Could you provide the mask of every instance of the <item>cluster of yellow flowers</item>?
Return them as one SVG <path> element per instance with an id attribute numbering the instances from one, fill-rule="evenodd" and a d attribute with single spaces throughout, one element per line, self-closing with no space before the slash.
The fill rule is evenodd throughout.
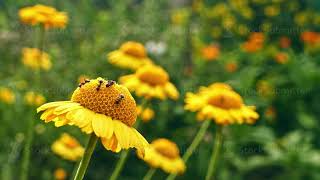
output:
<path id="1" fill-rule="evenodd" d="M 30 91 L 26 93 L 24 97 L 25 102 L 29 105 L 34 106 L 39 106 L 45 103 L 46 100 L 44 96 L 40 94 L 38 94 L 32 91 Z"/>
<path id="2" fill-rule="evenodd" d="M 34 5 L 36 6 L 27 7 L 20 9 L 19 14 L 21 21 L 25 24 L 35 25 L 42 24 L 45 29 L 52 28 L 63 28 L 65 27 L 67 22 L 68 22 L 68 17 L 65 12 L 60 12 L 58 11 L 54 8 L 49 6 L 41 5 Z"/>
<path id="3" fill-rule="evenodd" d="M 161 67 L 154 64 L 151 59 L 147 57 L 145 48 L 142 44 L 137 42 L 130 41 L 121 45 L 120 49 L 113 51 L 108 54 L 108 59 L 110 63 L 123 68 L 128 68 L 136 71 L 134 74 L 127 75 L 120 78 L 120 83 L 127 87 L 131 92 L 135 92 L 137 96 L 144 97 L 148 99 L 157 98 L 163 100 L 168 97 L 175 100 L 180 96 L 176 88 L 169 80 L 169 76 L 167 72 Z"/>
<path id="4" fill-rule="evenodd" d="M 22 53 L 22 62 L 25 66 L 29 67 L 34 70 L 42 69 L 47 71 L 48 70 L 51 68 L 52 64 L 50 58 L 48 54 L 36 48 L 23 48 Z"/>
<path id="5" fill-rule="evenodd" d="M 81 145 L 75 138 L 66 133 L 63 133 L 60 138 L 53 143 L 51 147 L 51 148 L 54 153 L 67 160 L 73 161 L 77 161 L 78 160 L 82 157 L 84 152 L 84 148 Z"/>

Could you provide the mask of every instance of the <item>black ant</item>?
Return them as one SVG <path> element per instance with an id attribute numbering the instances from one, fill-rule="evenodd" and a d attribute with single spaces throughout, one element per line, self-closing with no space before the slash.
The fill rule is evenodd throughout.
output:
<path id="1" fill-rule="evenodd" d="M 99 83 L 96 89 L 98 91 L 99 91 L 101 86 L 103 82 L 103 80 L 99 80 Z"/>
<path id="2" fill-rule="evenodd" d="M 109 87 L 116 83 L 114 80 L 108 80 L 106 86 L 107 87 Z"/>
<path id="3" fill-rule="evenodd" d="M 85 79 L 83 83 L 82 81 L 78 86 L 80 88 L 87 83 L 91 82 L 89 81 L 91 80 Z"/>
<path id="4" fill-rule="evenodd" d="M 126 97 L 122 94 L 121 93 L 117 99 L 116 98 L 115 104 L 118 104 Z"/>

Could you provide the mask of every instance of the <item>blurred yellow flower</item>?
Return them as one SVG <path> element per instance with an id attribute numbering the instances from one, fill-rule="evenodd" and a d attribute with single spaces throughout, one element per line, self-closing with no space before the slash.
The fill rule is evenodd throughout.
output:
<path id="1" fill-rule="evenodd" d="M 302 41 L 308 45 L 314 46 L 315 45 L 320 43 L 320 33 L 312 31 L 306 31 L 302 33 L 300 38 L 301 38 Z"/>
<path id="2" fill-rule="evenodd" d="M 141 106 L 137 106 L 137 114 L 142 120 L 142 121 L 146 123 L 147 122 L 148 122 L 154 118 L 154 114 L 155 114 L 153 110 L 150 108 L 144 108 L 144 110 Z"/>
<path id="3" fill-rule="evenodd" d="M 254 14 L 253 10 L 249 7 L 242 7 L 244 8 L 238 9 L 238 10 L 241 16 L 242 16 L 246 19 L 250 19 L 249 20 L 253 18 L 254 16 Z"/>
<path id="4" fill-rule="evenodd" d="M 46 101 L 45 97 L 43 95 L 35 93 L 36 92 L 30 91 L 26 93 L 24 97 L 25 102 L 29 105 L 35 106 L 39 106 L 45 103 Z"/>
<path id="5" fill-rule="evenodd" d="M 132 41 L 129 41 L 121 45 L 120 49 L 110 52 L 107 56 L 109 63 L 110 63 L 119 67 L 124 68 L 135 70 L 145 65 L 152 64 L 152 62 L 147 56 L 147 54 L 144 46 L 140 43 Z"/>
<path id="6" fill-rule="evenodd" d="M 73 161 L 77 161 L 78 160 L 82 157 L 84 153 L 84 149 L 78 141 L 73 137 L 66 133 L 63 133 L 60 138 L 55 141 L 52 145 L 51 148 L 54 153 L 58 155 L 67 160 Z"/>
<path id="7" fill-rule="evenodd" d="M 248 41 L 246 41 L 246 42 L 242 44 L 242 48 L 247 52 L 255 52 L 261 50 L 263 46 L 265 39 L 264 34 L 260 32 L 254 32 L 250 34 Z"/>
<path id="8" fill-rule="evenodd" d="M 225 69 L 226 71 L 230 73 L 235 72 L 238 68 L 238 64 L 236 62 L 232 61 L 227 63 L 226 62 Z"/>
<path id="9" fill-rule="evenodd" d="M 288 62 L 288 58 L 289 58 L 288 54 L 284 52 L 278 52 L 275 56 L 274 58 L 277 63 L 282 64 L 286 64 Z"/>
<path id="10" fill-rule="evenodd" d="M 19 10 L 19 16 L 21 21 L 25 24 L 36 25 L 40 24 L 44 26 L 45 29 L 54 28 L 64 28 L 66 25 L 68 21 L 68 17 L 65 12 L 60 12 L 58 11 L 54 8 L 49 6 L 41 5 L 37 5 L 23 8 Z"/>
<path id="11" fill-rule="evenodd" d="M 188 9 L 184 8 L 180 9 L 178 9 L 173 11 L 171 15 L 171 22 L 176 25 L 183 25 L 187 23 L 189 16 L 190 13 L 189 13 Z"/>
<path id="12" fill-rule="evenodd" d="M 167 72 L 162 68 L 160 66 L 152 65 L 147 65 L 145 66 L 140 68 L 133 74 L 120 77 L 120 83 L 127 87 L 130 91 L 135 92 L 137 96 L 141 96 L 147 98 L 147 99 L 154 98 L 158 98 L 162 100 L 166 99 L 168 97 L 175 100 L 179 98 L 179 94 L 176 88 L 169 80 L 169 76 Z"/>
<path id="13" fill-rule="evenodd" d="M 230 29 L 231 28 L 235 25 L 236 21 L 234 16 L 230 15 L 229 16 L 223 17 L 222 20 L 222 27 L 226 29 Z"/>
<path id="14" fill-rule="evenodd" d="M 63 168 L 59 168 L 54 171 L 54 176 L 55 180 L 65 180 L 67 178 L 67 174 L 65 170 Z"/>
<path id="15" fill-rule="evenodd" d="M 271 6 L 266 6 L 264 10 L 265 15 L 269 17 L 273 17 L 279 15 L 280 11 L 280 7 L 275 5 L 269 5 Z"/>
<path id="16" fill-rule="evenodd" d="M 308 12 L 302 11 L 304 12 L 300 12 L 295 15 L 294 20 L 294 21 L 297 25 L 302 26 L 306 25 L 306 22 L 307 24 L 309 20 L 309 16 Z"/>
<path id="17" fill-rule="evenodd" d="M 202 48 L 201 52 L 202 54 L 202 58 L 205 60 L 210 61 L 215 60 L 219 57 L 220 53 L 220 49 L 219 46 L 215 45 L 210 45 L 208 46 L 207 46 L 203 48 Z"/>
<path id="18" fill-rule="evenodd" d="M 79 127 L 84 133 L 89 134 L 94 133 L 96 136 L 101 138 L 101 141 L 105 148 L 114 152 L 118 152 L 122 149 L 135 148 L 143 153 L 146 146 L 148 146 L 148 142 L 144 138 L 136 129 L 132 127 L 136 120 L 137 114 L 135 101 L 126 87 L 119 85 L 114 81 L 110 80 L 107 81 L 101 78 L 88 80 L 80 84 L 78 88 L 74 91 L 70 101 L 58 101 L 44 104 L 37 109 L 37 112 L 44 111 L 40 118 L 47 123 L 53 121 L 56 127 L 67 125 L 73 125 Z"/>
<path id="19" fill-rule="evenodd" d="M 265 80 L 262 80 L 258 81 L 256 86 L 258 94 L 263 97 L 269 98 L 267 97 L 273 97 L 275 93 L 274 90 L 273 86 L 267 81 Z"/>
<path id="20" fill-rule="evenodd" d="M 26 66 L 31 68 L 35 70 L 39 69 L 48 70 L 50 69 L 52 65 L 51 62 L 49 55 L 47 53 L 43 52 L 36 48 L 23 48 L 22 53 L 22 63 Z"/>
<path id="21" fill-rule="evenodd" d="M 279 46 L 282 48 L 289 48 L 291 45 L 291 39 L 285 36 L 281 36 L 283 37 L 280 37 L 279 42 Z"/>
<path id="22" fill-rule="evenodd" d="M 249 124 L 253 124 L 260 117 L 255 111 L 255 106 L 246 106 L 243 102 L 242 97 L 232 89 L 229 85 L 222 83 L 215 83 L 207 87 L 201 87 L 196 94 L 189 92 L 186 94 L 185 103 L 185 109 L 193 112 L 197 112 L 197 119 L 201 121 L 208 119 L 214 120 L 218 124 L 227 125 L 236 123 L 241 124 L 245 123 Z"/>
<path id="23" fill-rule="evenodd" d="M 237 28 L 237 33 L 242 36 L 244 36 L 248 34 L 250 30 L 249 29 L 246 25 L 242 24 L 240 24 Z"/>
<path id="24" fill-rule="evenodd" d="M 169 140 L 164 138 L 160 138 L 153 141 L 147 149 L 146 150 L 145 155 L 143 158 L 138 152 L 138 157 L 145 161 L 149 165 L 154 168 L 160 168 L 164 171 L 168 173 L 181 174 L 185 171 L 186 167 L 185 164 L 181 158 L 179 154 L 179 149 L 177 145 L 173 142 Z"/>
<path id="25" fill-rule="evenodd" d="M 8 104 L 13 104 L 15 101 L 15 95 L 12 90 L 11 90 L 8 88 L 4 87 L 0 87 L 0 101 L 1 101 Z"/>

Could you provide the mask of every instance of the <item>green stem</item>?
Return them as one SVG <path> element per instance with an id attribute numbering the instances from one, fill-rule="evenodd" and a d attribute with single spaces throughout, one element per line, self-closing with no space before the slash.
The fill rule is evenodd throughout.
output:
<path id="1" fill-rule="evenodd" d="M 185 153 L 182 158 L 185 163 L 187 163 L 188 160 L 195 150 L 200 143 L 204 136 L 206 131 L 207 130 L 209 126 L 211 121 L 209 120 L 205 120 L 207 121 L 203 122 L 198 132 L 193 141 Z M 174 180 L 176 178 L 177 174 L 170 174 L 167 178 L 167 180 Z"/>
<path id="2" fill-rule="evenodd" d="M 84 176 L 89 163 L 94 150 L 97 142 L 98 138 L 93 132 L 91 135 L 88 143 L 83 156 L 79 164 L 76 174 L 74 178 L 74 180 L 82 180 Z"/>
<path id="3" fill-rule="evenodd" d="M 34 128 L 34 124 L 35 126 L 34 119 L 38 116 L 31 115 L 31 119 L 29 119 L 27 132 L 26 135 L 26 141 L 23 152 L 21 172 L 21 180 L 27 180 L 28 178 L 29 167 L 30 161 L 31 152 L 34 136 L 34 132 L 33 134 Z M 38 39 L 37 46 L 41 51 L 41 53 L 44 48 L 45 36 L 45 29 L 41 26 L 40 26 Z M 35 71 L 34 82 L 36 86 L 36 87 L 40 89 L 41 85 L 41 74 L 40 67 L 39 69 Z M 39 60 L 40 62 L 41 57 L 40 55 L 38 62 Z"/>
<path id="4" fill-rule="evenodd" d="M 123 168 L 128 156 L 129 152 L 129 150 L 125 150 L 127 151 L 123 151 L 120 156 L 120 159 L 117 164 L 115 169 L 112 174 L 110 178 L 110 180 L 115 180 L 119 177 L 120 173 Z"/>
<path id="5" fill-rule="evenodd" d="M 217 126 L 215 137 L 215 141 L 214 146 L 210 160 L 208 169 L 206 177 L 206 180 L 213 180 L 214 178 L 214 174 L 216 169 L 217 163 L 218 157 L 219 159 L 219 154 L 221 149 L 223 137 L 222 131 L 222 127 L 221 126 Z"/>
<path id="6" fill-rule="evenodd" d="M 29 119 L 27 132 L 26 141 L 23 152 L 22 166 L 21 169 L 21 180 L 27 180 L 28 178 L 29 167 L 30 161 L 31 152 L 33 139 L 34 138 L 33 134 L 34 126 L 34 119 L 32 115 L 30 119 Z"/>
<path id="7" fill-rule="evenodd" d="M 155 173 L 156 172 L 156 168 L 150 168 L 144 177 L 143 180 L 151 180 L 151 179 Z"/>

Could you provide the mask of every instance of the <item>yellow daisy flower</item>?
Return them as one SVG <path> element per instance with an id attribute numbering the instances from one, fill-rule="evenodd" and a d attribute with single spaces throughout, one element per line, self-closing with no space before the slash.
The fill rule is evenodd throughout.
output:
<path id="1" fill-rule="evenodd" d="M 51 147 L 52 151 L 56 154 L 67 160 L 74 161 L 76 161 L 82 157 L 84 152 L 84 149 L 78 141 L 73 137 L 66 133 L 63 133 L 60 138 L 53 143 Z"/>
<path id="2" fill-rule="evenodd" d="M 55 180 L 65 180 L 67 176 L 67 175 L 66 171 L 62 168 L 59 168 L 54 171 L 54 176 Z"/>
<path id="3" fill-rule="evenodd" d="M 96 136 L 101 138 L 101 141 L 105 148 L 114 152 L 118 152 L 122 149 L 126 149 L 134 147 L 139 151 L 144 152 L 144 148 L 149 144 L 144 138 L 136 129 L 132 127 L 136 120 L 136 104 L 128 89 L 111 80 L 107 81 L 102 78 L 98 78 L 96 79 L 88 80 L 80 84 L 78 88 L 74 91 L 70 101 L 62 101 L 47 103 L 37 109 L 37 112 L 44 111 L 40 118 L 46 122 L 54 121 L 56 128 L 65 125 L 74 125 L 80 128 L 84 133 L 89 134 L 94 133 Z"/>
<path id="4" fill-rule="evenodd" d="M 140 158 L 150 165 L 151 167 L 156 168 L 160 168 L 167 173 L 180 174 L 184 172 L 186 168 L 185 164 L 181 158 L 179 154 L 179 150 L 176 144 L 173 142 L 169 140 L 164 138 L 154 140 L 150 145 L 149 148 L 147 148 L 145 152 L 145 156 L 143 158 L 138 152 L 138 157 Z"/>
<path id="5" fill-rule="evenodd" d="M 179 93 L 174 85 L 170 82 L 169 81 L 169 76 L 167 72 L 162 68 L 160 66 L 152 65 L 146 65 L 146 66 L 139 68 L 134 74 L 123 76 L 120 78 L 120 82 L 125 86 L 131 91 L 135 92 L 137 96 L 141 96 L 146 98 L 149 99 L 154 98 L 158 98 L 162 100 L 166 99 L 168 97 L 175 100 L 179 98 Z"/>
<path id="6" fill-rule="evenodd" d="M 22 53 L 22 62 L 25 66 L 30 67 L 30 68 L 35 70 L 38 69 L 49 70 L 51 67 L 52 66 L 50 58 L 48 54 L 39 50 L 40 49 L 34 48 L 23 48 Z"/>
<path id="7" fill-rule="evenodd" d="M 229 85 L 222 83 L 215 83 L 207 87 L 201 87 L 198 93 L 195 94 L 190 92 L 186 93 L 185 104 L 186 102 L 185 109 L 193 112 L 197 112 L 197 119 L 201 121 L 208 119 L 212 119 L 218 124 L 227 125 L 236 123 L 240 124 L 245 123 L 252 124 L 258 119 L 259 115 L 255 111 L 255 106 L 246 106 L 243 102 L 242 97 L 232 89 Z"/>
<path id="8" fill-rule="evenodd" d="M 52 28 L 64 28 L 66 25 L 68 21 L 68 17 L 65 12 L 60 12 L 58 11 L 54 8 L 49 6 L 41 5 L 37 5 L 23 8 L 19 10 L 19 16 L 21 21 L 25 24 L 36 25 L 40 24 L 44 26 L 45 29 Z"/>
<path id="9" fill-rule="evenodd" d="M 132 41 L 129 41 L 121 45 L 120 49 L 110 52 L 107 56 L 109 62 L 114 65 L 118 66 L 122 68 L 126 68 L 128 69 L 135 70 L 143 66 L 148 64 L 152 64 L 152 62 L 147 56 L 147 54 L 144 46 L 140 43 Z"/>
<path id="10" fill-rule="evenodd" d="M 137 115 L 141 117 L 142 121 L 146 123 L 147 122 L 148 122 L 154 118 L 154 114 L 155 114 L 153 110 L 150 108 L 144 108 L 144 110 L 141 106 L 137 106 Z"/>
<path id="11" fill-rule="evenodd" d="M 39 106 L 45 103 L 46 101 L 45 97 L 43 95 L 35 93 L 35 92 L 30 91 L 26 93 L 24 97 L 25 102 L 29 105 L 32 105 Z"/>
<path id="12" fill-rule="evenodd" d="M 0 101 L 1 101 L 8 104 L 13 104 L 15 100 L 15 96 L 13 92 L 8 88 L 2 87 L 0 87 Z"/>

